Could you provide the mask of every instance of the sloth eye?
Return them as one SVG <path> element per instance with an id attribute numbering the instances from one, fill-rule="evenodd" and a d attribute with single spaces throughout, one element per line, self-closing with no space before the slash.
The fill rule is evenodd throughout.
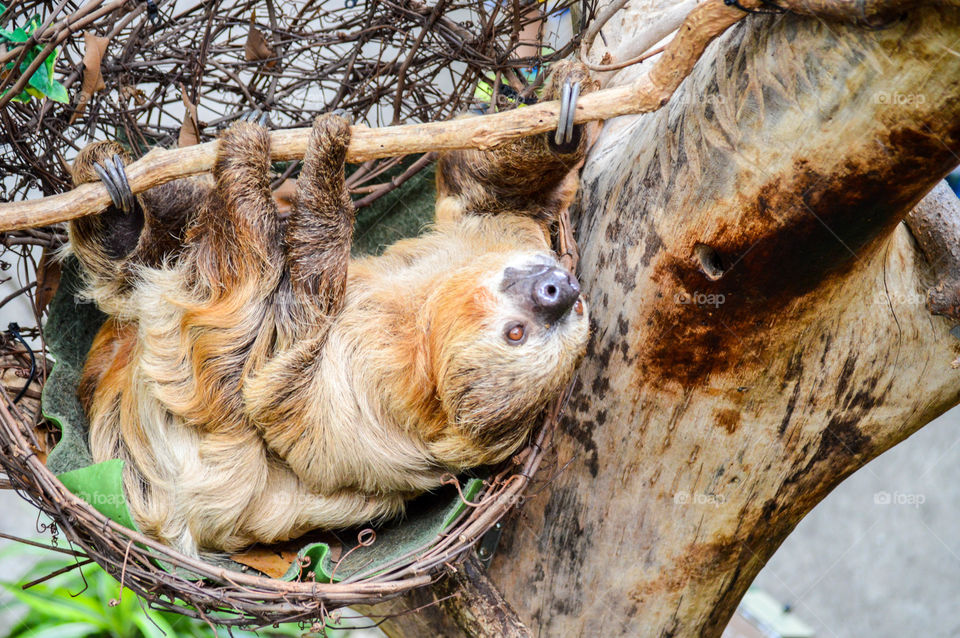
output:
<path id="1" fill-rule="evenodd" d="M 508 325 L 505 332 L 505 336 L 509 344 L 514 345 L 518 345 L 524 342 L 526 334 L 524 326 L 518 323 Z"/>
<path id="2" fill-rule="evenodd" d="M 574 310 L 577 315 L 583 315 L 584 309 L 582 300 L 578 298 L 574 305 Z"/>

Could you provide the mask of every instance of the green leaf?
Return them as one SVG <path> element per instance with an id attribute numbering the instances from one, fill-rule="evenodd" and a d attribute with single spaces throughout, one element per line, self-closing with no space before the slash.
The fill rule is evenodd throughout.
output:
<path id="1" fill-rule="evenodd" d="M 59 48 L 49 55 L 30 77 L 27 84 L 38 92 L 34 93 L 28 88 L 27 93 L 39 98 L 46 97 L 61 103 L 69 102 L 69 96 L 65 87 L 53 78 L 54 66 Z M 25 73 L 37 53 L 32 53 L 20 66 L 21 73 Z"/>
<path id="2" fill-rule="evenodd" d="M 101 513 L 115 521 L 131 529 L 137 529 L 128 508 L 123 489 L 122 475 L 125 462 L 116 458 L 107 461 L 59 474 L 58 479 L 74 494 L 85 500 Z"/>
<path id="3" fill-rule="evenodd" d="M 82 638 L 100 632 L 100 628 L 94 625 L 86 623 L 64 623 L 56 619 L 55 621 L 38 626 L 16 637 L 19 638 Z"/>
<path id="4" fill-rule="evenodd" d="M 69 102 L 69 97 L 66 88 L 54 78 L 55 70 L 55 64 L 60 52 L 59 46 L 46 58 L 44 62 L 49 80 L 50 89 L 47 93 L 47 97 L 57 102 L 64 103 Z"/>
<path id="5" fill-rule="evenodd" d="M 52 618 L 57 618 L 63 621 L 71 621 L 101 625 L 103 616 L 99 617 L 88 608 L 83 605 L 76 604 L 74 600 L 69 601 L 40 594 L 22 590 L 18 586 L 3 584 L 4 589 L 31 609 Z"/>
<path id="6" fill-rule="evenodd" d="M 46 68 L 47 76 L 52 79 L 54 75 L 54 70 L 55 62 L 57 58 L 60 51 L 59 47 L 53 50 L 44 60 L 44 67 Z"/>
<path id="7" fill-rule="evenodd" d="M 29 78 L 29 85 L 33 87 L 45 95 L 49 93 L 50 89 L 50 83 L 51 79 L 45 66 L 41 65 Z M 23 73 L 27 71 L 26 65 L 21 65 L 21 72 Z"/>
<path id="8" fill-rule="evenodd" d="M 18 43 L 22 43 L 27 41 L 29 37 L 28 33 L 21 28 L 17 27 L 11 32 L 7 32 L 9 38 L 11 42 Z"/>
<path id="9" fill-rule="evenodd" d="M 24 30 L 29 34 L 36 30 L 41 24 L 41 19 L 39 14 L 36 14 L 30 19 L 24 27 Z"/>
<path id="10" fill-rule="evenodd" d="M 51 89 L 46 96 L 50 99 L 60 103 L 69 103 L 69 95 L 64 85 L 54 79 L 51 83 Z"/>
<path id="11" fill-rule="evenodd" d="M 10 99 L 15 102 L 25 103 L 29 102 L 30 98 L 30 94 L 26 91 L 22 91 L 20 94 Z M 0 95 L 1 97 L 10 91 L 9 90 Z"/>

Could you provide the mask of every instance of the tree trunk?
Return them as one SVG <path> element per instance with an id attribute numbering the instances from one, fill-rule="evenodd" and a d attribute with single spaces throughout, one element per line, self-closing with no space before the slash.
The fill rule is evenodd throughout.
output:
<path id="1" fill-rule="evenodd" d="M 936 255 L 953 255 L 960 214 L 948 197 L 926 220 L 920 248 L 901 220 L 960 159 L 960 13 L 955 8 L 917 8 L 879 31 L 799 16 L 750 16 L 714 43 L 666 107 L 653 114 L 608 121 L 584 168 L 578 231 L 581 279 L 592 303 L 593 338 L 554 448 L 556 471 L 541 469 L 542 489 L 508 525 L 489 575 L 525 624 L 540 636 L 719 636 L 749 583 L 799 520 L 849 474 L 960 401 L 960 372 L 952 367 L 960 342 L 948 333 L 954 323 L 927 310 L 927 289 L 956 285 L 955 263 Z M 392 635 L 457 634 L 438 606 L 386 623 Z M 630 17 L 610 30 L 625 41 L 630 37 Z M 422 603 L 437 593 L 421 592 L 413 598 Z"/>

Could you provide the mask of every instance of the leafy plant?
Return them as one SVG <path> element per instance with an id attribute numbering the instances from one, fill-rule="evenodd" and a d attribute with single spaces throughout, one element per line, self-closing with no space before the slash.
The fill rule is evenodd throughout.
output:
<path id="1" fill-rule="evenodd" d="M 62 84 L 53 78 L 56 59 L 60 52 L 60 48 L 55 48 L 31 75 L 25 88 L 20 94 L 11 99 L 15 101 L 27 102 L 33 97 L 40 99 L 47 97 L 55 101 L 65 103 L 69 101 L 67 90 Z M 16 47 L 25 43 L 29 40 L 30 36 L 41 24 L 40 15 L 34 15 L 25 25 L 16 27 L 10 30 L 0 28 L 0 44 Z M 44 47 L 38 44 L 34 44 L 28 50 L 19 66 L 20 73 L 24 74 L 37 57 L 43 52 Z M 4 66 L 0 78 L 12 73 L 16 60 L 12 60 Z M 0 15 L 6 11 L 6 6 L 0 3 Z"/>
<path id="2" fill-rule="evenodd" d="M 24 590 L 21 585 L 74 563 L 67 557 L 53 556 L 48 552 L 24 546 L 9 546 L 0 553 L 0 557 L 27 553 L 38 557 L 31 571 L 17 582 L 0 582 L 0 586 L 20 603 L 7 608 L 10 612 L 23 614 L 2 636 L 6 638 L 174 638 L 181 636 L 200 638 L 225 637 L 231 635 L 226 629 L 215 630 L 202 621 L 175 613 L 148 609 L 131 590 L 124 588 L 122 595 L 117 581 L 96 564 L 91 564 L 74 570 Z M 232 629 L 232 636 L 239 638 L 267 638 L 285 636 L 301 636 L 304 632 L 296 623 L 255 632 Z"/>

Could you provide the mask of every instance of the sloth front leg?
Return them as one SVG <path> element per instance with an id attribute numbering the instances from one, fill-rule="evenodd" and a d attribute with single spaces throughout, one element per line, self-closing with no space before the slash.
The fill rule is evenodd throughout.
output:
<path id="1" fill-rule="evenodd" d="M 101 213 L 70 221 L 69 228 L 71 248 L 85 269 L 99 302 L 108 303 L 127 289 L 132 272 L 139 266 L 156 267 L 180 248 L 184 229 L 189 219 L 203 202 L 212 187 L 211 181 L 204 176 L 179 179 L 150 189 L 135 196 L 126 178 L 125 165 L 131 160 L 121 145 L 112 141 L 92 143 L 80 151 L 71 168 L 72 178 L 75 185 L 102 180 L 114 202 Z"/>
<path id="2" fill-rule="evenodd" d="M 76 255 L 94 286 L 119 282 L 122 278 L 122 263 L 136 248 L 143 225 L 143 215 L 138 206 L 130 206 L 133 195 L 129 193 L 129 199 L 124 198 L 123 193 L 117 193 L 116 202 L 99 214 L 71 220 L 68 227 L 72 252 Z M 121 169 L 128 159 L 125 150 L 117 142 L 106 141 L 90 144 L 81 150 L 71 168 L 72 179 L 75 186 L 101 180 L 99 172 L 108 166 L 112 174 L 116 169 L 115 162 L 119 162 Z"/>
<path id="3" fill-rule="evenodd" d="M 556 64 L 541 97 L 543 101 L 563 98 L 564 111 L 557 127 L 567 133 L 558 141 L 555 131 L 520 138 L 490 150 L 460 150 L 442 153 L 437 164 L 438 221 L 453 220 L 464 214 L 478 214 L 517 213 L 548 222 L 554 219 L 570 195 L 563 186 L 565 179 L 579 164 L 588 149 L 584 125 L 569 125 L 565 115 L 575 108 L 576 98 L 570 93 L 564 95 L 563 86 L 578 87 L 574 93 L 581 95 L 591 92 L 596 88 L 585 66 L 576 62 L 564 61 Z"/>
<path id="4" fill-rule="evenodd" d="M 355 211 L 345 184 L 344 165 L 351 134 L 349 122 L 345 118 L 332 114 L 325 114 L 315 118 L 285 235 L 290 282 L 297 302 L 304 305 L 308 315 L 319 314 L 328 319 L 341 310 L 345 290 Z"/>
<path id="5" fill-rule="evenodd" d="M 283 251 L 281 226 L 276 205 L 270 189 L 270 138 L 267 129 L 251 122 L 239 121 L 222 133 L 219 139 L 213 173 L 215 187 L 198 213 L 196 223 L 189 228 L 186 241 L 192 251 L 198 274 L 216 291 L 223 295 L 240 294 L 268 295 L 278 283 L 283 269 Z"/>

